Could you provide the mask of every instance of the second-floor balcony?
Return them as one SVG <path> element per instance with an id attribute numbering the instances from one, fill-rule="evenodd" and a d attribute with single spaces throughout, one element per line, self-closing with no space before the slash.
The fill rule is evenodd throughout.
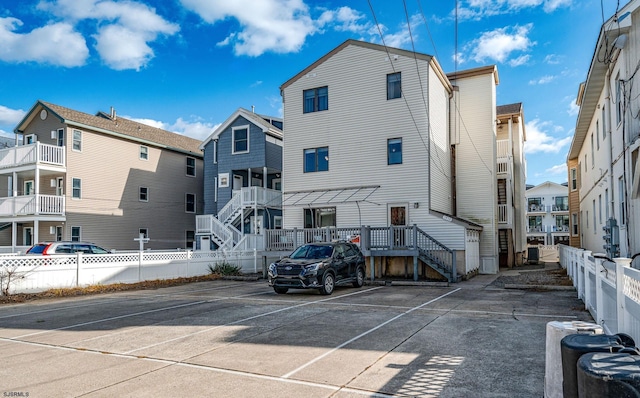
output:
<path id="1" fill-rule="evenodd" d="M 31 165 L 42 164 L 65 167 L 65 147 L 44 144 L 37 142 L 37 143 L 0 149 L 0 169 L 5 169 L 22 166 Z"/>
<path id="2" fill-rule="evenodd" d="M 24 195 L 22 196 L 8 197 L 0 198 L 0 217 L 40 215 L 65 215 L 65 197 L 52 195 Z"/>
<path id="3" fill-rule="evenodd" d="M 551 233 L 549 232 L 558 233 L 569 233 L 569 225 L 528 225 L 527 228 L 527 233 Z"/>

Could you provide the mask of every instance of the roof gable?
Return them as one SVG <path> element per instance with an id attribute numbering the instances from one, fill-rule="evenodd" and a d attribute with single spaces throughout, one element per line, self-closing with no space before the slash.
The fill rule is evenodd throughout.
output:
<path id="1" fill-rule="evenodd" d="M 283 131 L 270 123 L 261 116 L 241 107 L 240 107 L 218 127 L 213 132 L 210 136 L 201 143 L 200 148 L 202 151 L 208 143 L 213 140 L 217 140 L 222 133 L 241 116 L 253 124 L 259 127 L 264 133 L 272 136 L 277 139 L 283 140 Z"/>
<path id="2" fill-rule="evenodd" d="M 111 117 L 103 112 L 93 115 L 81 112 L 43 101 L 38 100 L 16 128 L 15 133 L 21 133 L 40 110 L 45 109 L 59 119 L 62 123 L 82 129 L 90 130 L 140 142 L 150 145 L 180 152 L 184 152 L 198 156 L 203 156 L 199 148 L 200 142 L 199 140 L 120 117 Z"/>

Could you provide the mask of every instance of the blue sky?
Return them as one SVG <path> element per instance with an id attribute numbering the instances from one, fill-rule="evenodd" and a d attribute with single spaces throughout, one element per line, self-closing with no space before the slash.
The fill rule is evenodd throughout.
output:
<path id="1" fill-rule="evenodd" d="M 547 181 L 562 183 L 567 180 L 565 160 L 573 133 L 578 109 L 575 104 L 579 84 L 585 80 L 601 24 L 616 12 L 617 0 L 459 0 L 456 25 L 456 1 L 383 0 L 355 1 L 263 0 L 24 0 L 1 2 L 0 17 L 0 135 L 14 136 L 12 130 L 38 99 L 92 114 L 114 107 L 119 115 L 203 140 L 240 106 L 249 109 L 254 106 L 257 113 L 281 117 L 280 85 L 348 38 L 381 43 L 380 31 L 387 45 L 434 55 L 446 72 L 496 64 L 501 82 L 497 88 L 498 105 L 523 102 L 526 125 L 527 183 L 535 185 Z"/>

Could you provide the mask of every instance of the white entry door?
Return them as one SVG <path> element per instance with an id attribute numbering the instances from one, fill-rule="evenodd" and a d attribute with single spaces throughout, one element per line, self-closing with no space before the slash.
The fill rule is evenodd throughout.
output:
<path id="1" fill-rule="evenodd" d="M 239 190 L 243 187 L 243 177 L 240 175 L 234 175 L 233 178 L 233 189 L 234 191 Z"/>

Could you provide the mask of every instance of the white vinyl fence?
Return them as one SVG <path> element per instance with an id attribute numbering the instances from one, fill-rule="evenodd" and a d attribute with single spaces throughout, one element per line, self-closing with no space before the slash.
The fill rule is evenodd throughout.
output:
<path id="1" fill-rule="evenodd" d="M 8 286 L 10 293 L 17 293 L 41 291 L 54 288 L 82 287 L 91 285 L 119 283 L 134 283 L 142 281 L 206 275 L 210 273 L 209 266 L 213 267 L 217 264 L 225 262 L 240 267 L 243 273 L 254 273 L 263 271 L 259 255 L 253 250 L 239 252 L 229 252 L 169 251 L 165 252 L 155 251 L 129 252 L 105 254 L 83 254 L 43 256 L 0 255 L 0 285 L 3 290 Z"/>
<path id="2" fill-rule="evenodd" d="M 559 245 L 560 264 L 566 269 L 573 282 L 579 297 L 585 303 L 585 307 L 591 314 L 598 324 L 602 325 L 607 334 L 624 333 L 630 335 L 636 342 L 640 342 L 640 270 L 631 267 L 631 259 L 625 258 L 617 258 L 610 260 L 594 256 L 592 252 L 563 245 Z"/>

